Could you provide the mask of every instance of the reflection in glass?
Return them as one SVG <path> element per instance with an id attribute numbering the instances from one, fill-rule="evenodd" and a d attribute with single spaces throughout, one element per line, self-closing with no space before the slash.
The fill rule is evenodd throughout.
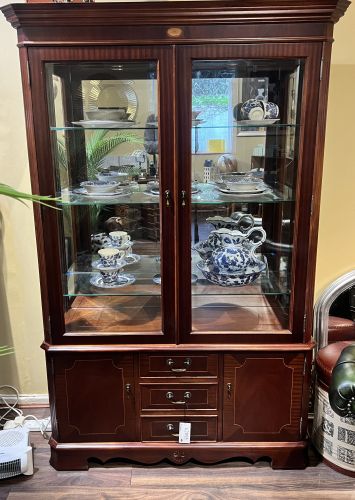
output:
<path id="1" fill-rule="evenodd" d="M 192 286 L 192 331 L 224 331 L 253 332 L 277 331 L 288 328 L 291 287 L 295 190 L 297 180 L 300 90 L 302 84 L 303 60 L 249 60 L 195 61 L 192 68 L 192 155 L 191 159 L 192 189 L 192 272 L 198 279 Z"/>
<path id="2" fill-rule="evenodd" d="M 52 145 L 58 195 L 62 197 L 62 217 L 61 224 L 63 289 L 66 306 L 66 331 L 85 334 L 95 332 L 112 333 L 161 332 L 160 241 L 158 114 L 157 95 L 157 66 L 154 61 L 108 63 L 47 63 L 47 85 Z"/>

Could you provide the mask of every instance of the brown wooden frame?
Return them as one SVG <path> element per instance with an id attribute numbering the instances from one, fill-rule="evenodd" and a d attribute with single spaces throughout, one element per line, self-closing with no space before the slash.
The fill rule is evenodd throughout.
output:
<path id="1" fill-rule="evenodd" d="M 304 468 L 307 461 L 307 420 L 312 350 L 312 313 L 319 206 L 333 25 L 346 12 L 347 0 L 194 0 L 190 1 L 81 4 L 12 4 L 0 9 L 18 33 L 32 188 L 34 193 L 55 194 L 51 157 L 44 71 L 44 62 L 74 60 L 109 60 L 142 58 L 158 60 L 161 86 L 160 109 L 170 111 L 160 114 L 160 139 L 163 150 L 162 188 L 173 192 L 171 207 L 161 206 L 161 217 L 164 229 L 163 242 L 164 334 L 134 335 L 64 335 L 57 212 L 34 206 L 42 298 L 49 391 L 52 421 L 51 464 L 57 469 L 87 469 L 90 456 L 104 461 L 119 457 L 151 464 L 166 459 L 179 465 L 191 459 L 211 463 L 239 456 L 255 461 L 264 456 L 271 457 L 273 468 Z M 305 58 L 306 64 L 303 87 L 296 213 L 294 234 L 293 291 L 289 329 L 281 333 L 237 334 L 230 332 L 190 334 L 191 313 L 190 266 L 190 206 L 181 207 L 181 189 L 190 192 L 191 58 L 244 58 Z M 187 412 L 203 429 L 199 442 L 181 445 L 170 440 L 162 424 L 171 420 L 176 423 L 183 413 L 164 405 L 151 411 L 146 391 L 153 387 L 197 389 L 199 385 L 213 386 L 213 408 L 195 408 Z M 108 402 L 117 385 L 122 395 L 122 379 L 126 391 L 121 400 L 116 393 L 107 421 L 102 428 L 96 422 L 91 428 L 75 398 L 75 391 L 83 390 L 80 401 L 90 409 L 90 400 L 99 390 Z M 257 397 L 260 390 L 272 396 L 265 423 L 252 415 L 266 401 Z M 122 416 L 122 409 L 132 421 L 118 432 L 115 426 L 116 412 Z M 163 372 L 171 364 L 171 357 L 178 368 L 192 366 L 184 372 Z M 275 373 L 286 378 L 275 393 Z M 153 425 L 158 425 L 162 438 L 156 441 Z M 103 366 L 107 366 L 108 380 L 104 381 L 105 375 Z M 245 424 L 251 428 L 239 432 Z M 277 438 L 274 431 L 283 429 Z M 73 382 L 77 373 L 81 381 Z M 249 401 L 253 409 L 244 408 Z M 187 357 L 192 363 L 183 364 Z"/>
<path id="2" fill-rule="evenodd" d="M 163 283 L 162 288 L 162 332 L 150 333 L 143 332 L 111 334 L 107 335 L 65 333 L 62 285 L 62 274 L 59 238 L 58 213 L 50 209 L 41 207 L 42 226 L 46 237 L 41 237 L 40 247 L 43 248 L 43 258 L 47 271 L 46 288 L 42 293 L 42 299 L 48 302 L 48 314 L 51 332 L 47 332 L 46 340 L 55 343 L 110 343 L 114 338 L 121 343 L 161 343 L 173 341 L 175 334 L 175 309 L 175 290 L 169 283 L 175 283 L 174 226 L 174 202 L 168 207 L 163 203 L 160 208 L 163 231 L 161 245 Z M 45 81 L 45 62 L 78 61 L 151 60 L 158 60 L 159 88 L 159 109 L 168 109 L 172 100 L 172 49 L 168 47 L 134 47 L 130 48 L 102 47 L 83 53 L 81 48 L 63 48 L 36 48 L 28 50 L 29 65 L 31 79 L 37 83 L 32 92 L 33 124 L 35 139 L 37 168 L 33 175 L 38 177 L 38 193 L 55 195 L 54 171 L 47 166 L 53 164 L 48 118 Z M 174 159 L 172 155 L 173 145 L 174 114 L 161 112 L 160 116 L 159 131 L 159 142 L 161 149 L 161 179 L 162 193 L 167 189 L 174 192 L 174 182 L 173 171 Z"/>
<path id="3" fill-rule="evenodd" d="M 177 254 L 182 257 L 179 261 L 179 310 L 185 312 L 177 315 L 180 320 L 179 333 L 182 342 L 206 343 L 210 342 L 223 343 L 263 342 L 268 343 L 274 342 L 276 337 L 278 342 L 290 342 L 292 332 L 292 341 L 306 341 L 310 339 L 310 332 L 305 329 L 305 317 L 312 315 L 312 303 L 309 299 L 313 294 L 313 285 L 308 279 L 309 267 L 315 264 L 314 245 L 310 246 L 310 239 L 316 235 L 310 235 L 310 223 L 313 186 L 314 178 L 320 175 L 315 159 L 316 125 L 319 98 L 318 85 L 321 65 L 322 43 L 295 44 L 264 44 L 260 46 L 252 45 L 211 45 L 178 47 L 177 52 L 177 70 L 183 84 L 177 97 L 179 114 L 178 124 L 179 128 L 177 154 L 182 168 L 178 171 L 178 193 L 184 190 L 188 193 L 191 180 L 191 137 L 185 132 L 191 117 L 191 72 L 193 60 L 260 58 L 301 58 L 306 61 L 303 84 L 300 137 L 300 151 L 296 192 L 296 216 L 294 238 L 294 254 L 292 276 L 292 295 L 289 330 L 281 333 L 271 331 L 266 334 L 253 332 L 249 335 L 228 331 L 191 333 L 191 290 L 189 285 L 191 273 L 190 258 L 191 209 L 189 202 L 186 207 L 179 204 L 178 212 L 179 240 Z M 302 198 L 302 204 L 298 201 Z"/>

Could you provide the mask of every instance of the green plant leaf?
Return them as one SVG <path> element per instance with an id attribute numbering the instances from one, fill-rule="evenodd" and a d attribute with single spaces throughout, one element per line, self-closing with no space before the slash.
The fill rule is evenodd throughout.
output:
<path id="1" fill-rule="evenodd" d="M 61 198 L 57 198 L 49 196 L 38 195 L 26 193 L 19 191 L 12 187 L 4 183 L 0 183 L 0 195 L 2 195 L 13 198 L 23 203 L 24 203 L 24 200 L 32 202 L 41 204 L 54 209 L 59 210 L 61 209 L 49 203 L 50 202 L 56 202 L 61 200 Z"/>

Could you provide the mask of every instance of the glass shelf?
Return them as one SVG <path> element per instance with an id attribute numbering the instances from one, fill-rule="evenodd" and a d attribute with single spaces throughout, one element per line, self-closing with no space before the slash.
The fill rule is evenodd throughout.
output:
<path id="1" fill-rule="evenodd" d="M 155 125 L 141 126 L 138 124 L 135 126 L 111 126 L 107 127 L 103 126 L 78 126 L 72 125 L 55 127 L 55 126 L 50 127 L 50 131 L 56 132 L 57 131 L 83 131 L 106 130 L 110 131 L 129 130 L 157 130 L 159 126 Z M 258 124 L 240 123 L 237 122 L 229 125 L 218 125 L 210 126 L 202 124 L 192 124 L 192 129 L 241 129 L 239 128 L 247 129 L 264 128 L 279 129 L 284 128 L 295 129 L 299 127 L 299 124 L 287 124 L 289 123 L 282 124 L 278 123 L 270 124 L 266 123 L 261 125 L 262 124 Z"/>
<path id="2" fill-rule="evenodd" d="M 123 130 L 127 131 L 132 130 L 157 130 L 159 126 L 155 125 L 143 126 L 136 125 L 138 126 L 118 126 L 116 127 L 112 126 L 108 127 L 102 126 L 76 126 L 72 126 L 50 127 L 50 131 L 56 132 L 59 131 L 93 131 L 97 130 L 118 131 Z"/>
<path id="3" fill-rule="evenodd" d="M 285 186 L 282 190 L 278 189 L 269 189 L 262 193 L 258 194 L 224 194 L 211 184 L 203 184 L 201 183 L 199 187 L 200 191 L 191 196 L 191 205 L 216 205 L 232 203 L 259 203 L 264 204 L 271 203 L 290 202 L 294 201 L 292 191 Z M 144 191 L 128 193 L 111 197 L 98 197 L 76 194 L 68 190 L 64 190 L 56 195 L 62 199 L 58 202 L 58 206 L 82 206 L 105 205 L 159 205 L 160 197 L 157 195 L 152 195 Z"/>
<path id="4" fill-rule="evenodd" d="M 68 297 L 83 296 L 98 296 L 102 295 L 113 296 L 157 296 L 161 295 L 161 286 L 153 282 L 153 277 L 160 272 L 160 264 L 156 256 L 146 255 L 141 255 L 139 262 L 131 265 L 127 265 L 122 271 L 123 274 L 129 274 L 135 276 L 135 283 L 117 288 L 101 288 L 93 286 L 90 282 L 93 276 L 99 274 L 97 271 L 92 270 L 90 265 L 80 265 L 76 264 L 71 267 L 66 274 L 68 292 L 63 295 Z M 194 296 L 215 295 L 268 295 L 272 296 L 279 295 L 289 295 L 290 291 L 287 286 L 289 282 L 289 276 L 284 272 L 277 273 L 270 271 L 265 272 L 254 284 L 241 287 L 221 287 L 209 282 L 198 269 L 196 265 L 200 258 L 194 254 L 192 272 L 198 276 L 197 282 L 191 284 L 192 293 Z"/>
<path id="5" fill-rule="evenodd" d="M 295 129 L 299 127 L 299 124 L 282 124 L 276 123 L 272 124 L 264 123 L 266 124 L 244 123 L 236 122 L 230 125 L 215 125 L 211 126 L 200 124 L 192 125 L 192 129 L 232 129 L 237 128 L 237 129 L 241 128 L 250 129 L 268 128 L 277 129 L 284 128 Z"/>
<path id="6" fill-rule="evenodd" d="M 140 261 L 134 264 L 128 265 L 120 272 L 124 274 L 134 275 L 136 281 L 132 284 L 117 288 L 102 288 L 91 285 L 90 281 L 94 276 L 101 274 L 97 271 L 93 270 L 90 264 L 73 264 L 66 274 L 68 292 L 63 296 L 72 297 L 76 296 L 119 295 L 131 295 L 144 296 L 161 295 L 161 287 L 153 282 L 153 276 L 160 273 L 160 263 L 156 256 L 148 255 L 140 255 Z"/>

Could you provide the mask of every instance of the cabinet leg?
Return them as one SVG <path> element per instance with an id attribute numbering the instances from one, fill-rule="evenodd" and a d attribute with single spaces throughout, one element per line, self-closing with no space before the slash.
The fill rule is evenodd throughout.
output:
<path id="1" fill-rule="evenodd" d="M 272 461 L 271 465 L 272 469 L 305 469 L 308 464 L 308 460 L 307 445 L 303 448 L 287 448 L 284 450 L 280 450 L 271 455 Z"/>
<path id="2" fill-rule="evenodd" d="M 51 451 L 50 465 L 57 470 L 88 470 L 89 468 L 87 457 L 83 453 L 79 451 L 75 451 L 71 450 L 70 453 L 65 453 L 59 452 L 55 449 L 52 448 Z"/>

